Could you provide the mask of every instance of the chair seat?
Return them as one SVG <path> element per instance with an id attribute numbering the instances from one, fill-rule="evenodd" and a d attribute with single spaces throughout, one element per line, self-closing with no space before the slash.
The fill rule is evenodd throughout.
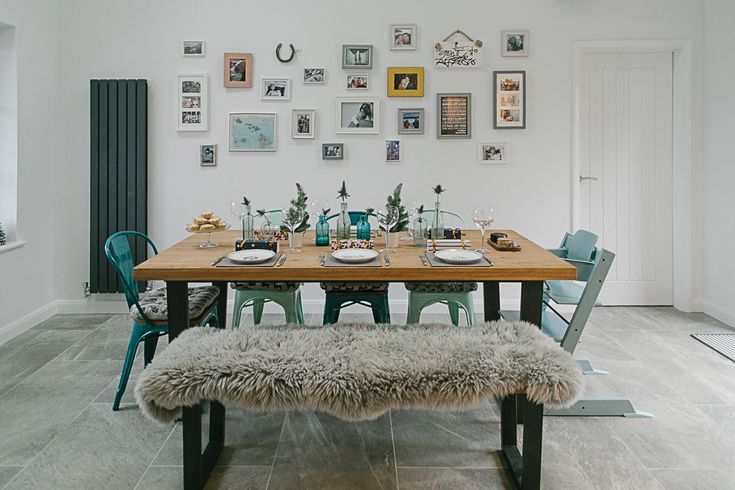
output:
<path id="1" fill-rule="evenodd" d="M 389 286 L 389 282 L 363 281 L 337 281 L 335 282 L 320 282 L 320 288 L 329 293 L 330 292 L 357 293 L 360 292 L 387 292 Z"/>
<path id="2" fill-rule="evenodd" d="M 152 322 L 156 322 L 167 321 L 167 292 L 165 286 L 149 292 L 141 296 L 139 303 L 144 314 Z M 189 318 L 196 319 L 206 312 L 213 304 L 216 300 L 219 294 L 219 288 L 212 286 L 202 286 L 200 287 L 193 287 L 188 289 Z M 135 322 L 142 323 L 147 320 L 140 315 L 139 311 L 134 304 L 130 309 L 130 314 Z"/>
<path id="3" fill-rule="evenodd" d="M 290 292 L 298 290 L 302 283 L 294 282 L 236 282 L 231 284 L 232 289 L 238 290 L 254 290 L 267 291 Z"/>
<path id="4" fill-rule="evenodd" d="M 545 294 L 557 304 L 563 304 L 576 305 L 578 304 L 585 289 L 585 283 L 580 283 L 573 281 L 550 280 L 546 282 Z M 597 299 L 594 304 L 595 306 L 602 305 L 601 301 Z"/>
<path id="5" fill-rule="evenodd" d="M 478 287 L 477 283 L 471 282 L 406 282 L 404 284 L 407 290 L 416 292 L 439 293 L 464 292 L 469 292 L 476 291 Z"/>

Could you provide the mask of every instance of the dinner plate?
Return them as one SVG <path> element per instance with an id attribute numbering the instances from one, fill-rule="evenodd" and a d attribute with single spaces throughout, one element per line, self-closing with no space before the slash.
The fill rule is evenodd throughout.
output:
<path id="1" fill-rule="evenodd" d="M 378 257 L 379 253 L 374 250 L 368 249 L 342 249 L 335 251 L 331 254 L 333 258 L 339 261 L 347 263 L 363 263 L 368 262 Z"/>
<path id="2" fill-rule="evenodd" d="M 455 249 L 446 249 L 435 252 L 435 257 L 440 260 L 452 264 L 467 264 L 476 262 L 482 259 L 482 254 L 471 250 Z"/>
<path id="3" fill-rule="evenodd" d="M 276 254 L 272 250 L 258 249 L 250 249 L 246 250 L 242 250 L 230 253 L 226 256 L 233 262 L 245 264 L 252 264 L 265 262 L 272 258 Z"/>

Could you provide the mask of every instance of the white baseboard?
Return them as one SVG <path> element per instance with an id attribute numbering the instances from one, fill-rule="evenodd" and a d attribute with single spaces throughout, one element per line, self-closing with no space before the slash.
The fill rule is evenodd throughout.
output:
<path id="1" fill-rule="evenodd" d="M 732 327 L 735 327 L 735 311 L 730 307 L 728 308 L 710 301 L 705 300 L 703 303 L 703 312 Z"/>
<path id="2" fill-rule="evenodd" d="M 51 317 L 57 313 L 56 300 L 35 310 L 15 321 L 0 328 L 0 344 L 4 343 L 16 336 L 28 330 Z"/>

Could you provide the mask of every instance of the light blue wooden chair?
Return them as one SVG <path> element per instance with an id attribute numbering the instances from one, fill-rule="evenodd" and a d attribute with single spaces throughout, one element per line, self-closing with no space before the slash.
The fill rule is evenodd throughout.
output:
<path id="1" fill-rule="evenodd" d="M 407 322 L 408 324 L 419 323 L 422 310 L 432 304 L 439 303 L 447 305 L 452 325 L 459 326 L 460 308 L 464 311 L 468 326 L 475 325 L 475 315 L 472 294 L 479 286 L 474 282 L 408 282 L 403 284 L 409 292 Z M 450 217 L 460 222 L 463 230 L 467 229 L 466 221 L 458 214 L 451 211 L 442 210 L 442 219 Z M 426 210 L 424 215 L 428 222 L 432 224 L 436 210 Z"/>
<path id="2" fill-rule="evenodd" d="M 304 324 L 304 320 L 300 288 L 301 283 L 295 282 L 235 282 L 230 286 L 235 290 L 234 307 L 232 318 L 232 328 L 239 328 L 243 308 L 253 306 L 253 319 L 254 325 L 260 325 L 265 304 L 271 302 L 277 304 L 283 308 L 287 323 Z M 273 227 L 280 227 L 283 219 L 283 210 L 279 209 L 265 211 Z"/>
<path id="3" fill-rule="evenodd" d="M 106 256 L 118 275 L 124 291 L 132 320 L 132 330 L 122 371 L 112 407 L 113 411 L 117 411 L 128 382 L 139 343 L 144 341 L 144 366 L 148 365 L 153 359 L 159 336 L 168 334 L 168 329 L 166 288 L 160 288 L 140 295 L 137 284 L 132 277 L 134 264 L 129 239 L 144 239 L 156 255 L 158 250 L 150 238 L 141 232 L 131 231 L 120 231 L 108 237 L 104 247 Z M 189 316 L 193 325 L 203 325 L 208 322 L 213 326 L 217 326 L 216 304 L 219 293 L 219 288 L 212 286 L 189 288 Z"/>

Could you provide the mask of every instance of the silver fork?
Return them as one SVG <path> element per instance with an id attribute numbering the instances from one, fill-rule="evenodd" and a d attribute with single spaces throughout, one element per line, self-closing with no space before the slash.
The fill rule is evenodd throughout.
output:
<path id="1" fill-rule="evenodd" d="M 386 267 L 390 266 L 391 265 L 389 256 L 385 254 L 383 256 Z"/>
<path id="2" fill-rule="evenodd" d="M 326 259 L 326 255 L 322 253 L 322 254 L 319 255 L 320 264 L 321 266 L 325 266 Z"/>
<path id="3" fill-rule="evenodd" d="M 419 254 L 418 256 L 420 259 L 423 265 L 424 266 L 428 266 L 428 263 L 424 255 L 423 254 Z"/>

